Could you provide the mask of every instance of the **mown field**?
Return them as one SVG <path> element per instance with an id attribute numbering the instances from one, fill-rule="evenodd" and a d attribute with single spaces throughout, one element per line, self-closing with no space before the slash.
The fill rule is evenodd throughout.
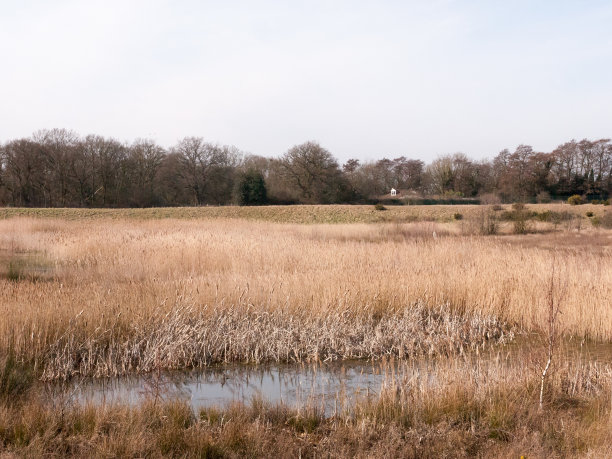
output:
<path id="1" fill-rule="evenodd" d="M 545 457 L 584 454 L 606 457 L 610 438 L 612 367 L 606 363 L 557 358 L 546 380 L 543 408 L 538 400 L 545 355 L 542 344 L 550 330 L 549 308 L 551 297 L 561 310 L 554 323 L 559 342 L 612 342 L 612 232 L 596 223 L 604 216 L 605 206 L 528 205 L 525 223 L 518 226 L 509 206 L 494 209 L 477 206 L 400 206 L 376 211 L 373 206 L 304 206 L 249 208 L 227 207 L 213 208 L 88 210 L 80 209 L 1 209 L 0 216 L 0 350 L 4 363 L 0 375 L 0 448 L 21 455 L 166 455 L 204 457 L 289 455 L 386 456 L 528 455 Z M 351 410 L 329 419 L 315 409 L 298 410 L 254 400 L 253 406 L 235 405 L 197 413 L 174 401 L 138 407 L 68 406 L 59 411 L 45 404 L 35 381 L 69 381 L 79 377 L 102 377 L 234 363 L 246 364 L 324 362 L 352 359 L 414 361 L 425 359 L 438 361 L 437 385 L 426 378 L 403 381 L 392 380 L 371 398 L 358 401 Z M 518 335 L 527 346 L 517 362 L 509 367 L 492 361 L 474 362 L 474 353 L 509 342 Z M 496 220 L 493 235 L 480 232 L 484 218 Z"/>
<path id="2" fill-rule="evenodd" d="M 20 217 L 46 218 L 68 220 L 76 220 L 101 219 L 105 220 L 194 219 L 231 219 L 254 220 L 281 223 L 314 224 L 341 223 L 401 223 L 421 221 L 449 222 L 454 220 L 454 215 L 458 213 L 465 217 L 473 216 L 482 210 L 482 206 L 472 205 L 448 205 L 386 206 L 386 210 L 380 211 L 371 205 L 292 205 L 290 206 L 264 206 L 250 207 L 228 206 L 127 209 L 86 209 L 64 208 L 0 208 L 0 219 Z M 527 207 L 538 212 L 549 210 L 555 212 L 567 212 L 584 218 L 586 212 L 591 212 L 599 216 L 603 215 L 606 206 L 588 204 L 576 206 L 570 206 L 566 204 L 534 204 Z M 499 205 L 504 210 L 510 209 L 511 205 Z"/>

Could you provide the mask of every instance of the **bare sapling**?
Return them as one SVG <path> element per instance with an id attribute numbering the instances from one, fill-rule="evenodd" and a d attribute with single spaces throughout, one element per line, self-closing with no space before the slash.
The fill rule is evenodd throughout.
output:
<path id="1" fill-rule="evenodd" d="M 547 328 L 546 332 L 547 350 L 547 359 L 541 376 L 541 380 L 539 404 L 539 410 L 543 410 L 543 401 L 545 380 L 549 372 L 553 359 L 556 347 L 558 334 L 558 317 L 561 312 L 561 305 L 567 289 L 567 281 L 562 284 L 560 274 L 558 273 L 556 255 L 552 259 L 551 273 L 548 285 L 545 305 L 547 316 Z"/>
<path id="2" fill-rule="evenodd" d="M 161 361 L 159 357 L 159 351 L 156 349 L 154 357 L 154 363 L 153 370 L 150 376 L 145 380 L 142 392 L 144 396 L 151 399 L 154 407 L 158 406 L 158 401 L 163 398 L 162 394 L 166 389 L 166 385 L 162 378 L 161 367 L 162 369 Z"/>

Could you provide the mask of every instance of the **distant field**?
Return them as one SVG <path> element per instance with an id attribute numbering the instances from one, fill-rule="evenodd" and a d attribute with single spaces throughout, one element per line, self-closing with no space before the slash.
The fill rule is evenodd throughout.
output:
<path id="1" fill-rule="evenodd" d="M 64 208 L 0 208 L 0 219 L 15 217 L 55 218 L 65 220 L 111 219 L 115 220 L 132 219 L 142 220 L 171 218 L 176 219 L 222 219 L 231 218 L 286 223 L 313 224 L 328 223 L 403 223 L 421 221 L 449 222 L 453 220 L 456 212 L 467 218 L 482 211 L 483 206 L 469 205 L 430 205 L 408 206 L 386 206 L 386 210 L 380 211 L 375 209 L 373 205 L 293 205 L 283 206 L 241 207 L 237 206 L 128 209 L 86 209 Z M 558 212 L 567 212 L 584 217 L 586 212 L 590 211 L 599 216 L 603 214 L 606 206 L 589 204 L 576 206 L 564 204 L 535 204 L 527 206 L 529 210 L 541 212 L 547 210 Z M 510 209 L 511 205 L 503 205 L 503 209 Z"/>

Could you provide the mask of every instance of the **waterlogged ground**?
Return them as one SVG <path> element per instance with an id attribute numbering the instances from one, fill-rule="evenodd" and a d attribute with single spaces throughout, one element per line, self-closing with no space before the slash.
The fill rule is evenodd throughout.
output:
<path id="1" fill-rule="evenodd" d="M 222 407 L 232 402 L 250 403 L 255 399 L 261 399 L 273 403 L 282 403 L 292 407 L 314 406 L 329 415 L 333 415 L 335 411 L 347 408 L 343 405 L 357 397 L 366 397 L 379 391 L 383 383 L 391 377 L 390 371 L 401 371 L 394 377 L 406 377 L 407 366 L 402 368 L 353 362 L 343 364 L 321 365 L 281 365 L 257 367 L 235 365 L 210 369 L 198 372 L 167 372 L 144 376 L 82 381 L 73 385 L 65 392 L 58 394 L 57 401 L 68 395 L 76 403 L 108 404 L 123 403 L 134 405 L 150 399 L 187 401 L 195 412 L 206 407 Z"/>
<path id="2" fill-rule="evenodd" d="M 195 412 L 205 408 L 226 406 L 233 402 L 249 404 L 255 400 L 262 400 L 274 404 L 281 403 L 292 408 L 315 408 L 326 416 L 349 412 L 356 401 L 378 396 L 385 387 L 420 384 L 430 387 L 441 387 L 450 382 L 445 379 L 448 374 L 449 359 L 421 359 L 406 361 L 385 360 L 376 362 L 360 361 L 347 361 L 328 364 L 292 365 L 225 365 L 189 372 L 177 371 L 155 372 L 145 375 L 97 379 L 89 378 L 45 386 L 54 404 L 84 404 L 105 405 L 126 404 L 134 406 L 150 400 L 168 401 L 179 400 L 187 402 Z M 497 367 L 514 373 L 528 367 L 537 371 L 539 361 L 545 362 L 546 349 L 539 345 L 533 346 L 534 337 L 523 336 L 510 343 L 493 346 L 454 358 L 452 362 L 453 370 L 485 375 Z M 612 361 L 612 344 L 567 340 L 560 344 L 553 357 L 558 367 L 568 362 L 581 363 L 597 368 L 607 367 Z"/>
<path id="3" fill-rule="evenodd" d="M 45 280 L 51 278 L 53 271 L 53 266 L 51 262 L 45 258 L 44 254 L 34 251 L 16 251 L 12 249 L 4 249 L 0 248 L 0 279 L 3 278 L 13 281 L 18 281 L 22 280 L 35 281 Z"/>

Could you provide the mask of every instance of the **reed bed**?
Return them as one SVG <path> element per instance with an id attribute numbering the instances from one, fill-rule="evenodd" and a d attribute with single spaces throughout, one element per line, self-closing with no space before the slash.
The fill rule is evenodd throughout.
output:
<path id="1" fill-rule="evenodd" d="M 178 308 L 170 313 L 161 312 L 148 323 L 135 323 L 127 329 L 97 329 L 91 334 L 80 333 L 79 321 L 74 320 L 67 331 L 52 345 L 44 359 L 43 380 L 66 379 L 75 376 L 107 377 L 165 369 L 199 368 L 219 363 L 238 362 L 249 364 L 274 363 L 321 362 L 354 359 L 377 359 L 394 356 L 404 359 L 412 357 L 438 357 L 464 353 L 486 345 L 503 343 L 513 339 L 514 332 L 494 318 L 451 314 L 448 307 L 430 308 L 421 303 L 382 317 L 356 313 L 349 309 L 331 311 L 323 317 L 313 316 L 307 312 L 261 311 L 248 304 L 240 303 L 231 307 L 217 307 L 210 311 L 205 308 Z"/>
<path id="2" fill-rule="evenodd" d="M 48 378 L 82 374 L 117 374 L 150 370 L 155 354 L 167 369 L 223 361 L 295 361 L 420 354 L 448 354 L 450 349 L 479 345 L 489 331 L 494 338 L 509 327 L 530 331 L 545 330 L 547 287 L 554 262 L 565 289 L 558 329 L 567 335 L 606 341 L 612 340 L 612 266 L 609 262 L 611 231 L 591 229 L 580 233 L 581 245 L 574 250 L 560 250 L 545 243 L 549 236 L 573 239 L 576 231 L 524 236 L 463 236 L 459 223 L 422 222 L 402 224 L 300 225 L 234 220 L 130 220 L 68 221 L 48 219 L 14 218 L 0 221 L 0 263 L 30 253 L 44 269 L 29 276 L 27 266 L 20 265 L 24 275 L 14 278 L 0 277 L 0 353 L 12 348 L 18 358 L 31 363 Z M 589 250 L 589 240 L 596 241 L 597 250 Z"/>
<path id="3" fill-rule="evenodd" d="M 6 213 L 0 223 L 0 454 L 9 456 L 136 457 L 322 457 L 521 457 L 611 457 L 612 368 L 609 362 L 591 361 L 573 347 L 570 353 L 562 349 L 565 342 L 612 341 L 612 264 L 612 231 L 578 225 L 538 228 L 543 234 L 480 236 L 464 232 L 470 208 L 461 220 L 425 214 L 394 219 L 393 210 L 375 224 L 367 223 L 362 209 L 303 207 L 273 217 L 270 209 L 248 211 L 249 216 L 197 209 L 165 215 L 163 209 L 131 214 L 113 211 L 83 215 L 69 209 L 61 220 L 46 212 L 35 218 Z M 195 413 L 185 402 L 152 400 L 140 406 L 49 404 L 35 379 L 53 382 L 79 376 L 108 376 L 212 365 L 225 362 L 324 362 L 354 358 L 377 360 L 388 377 L 380 390 L 356 400 L 338 398 L 338 411 L 327 417 L 315 402 L 296 408 L 255 399 L 251 403 L 212 407 Z M 540 380 L 547 352 L 534 344 L 548 325 L 546 308 L 553 266 L 561 311 L 556 329 L 568 339 L 560 340 L 544 388 L 543 408 L 539 407 Z M 526 335 L 513 352 L 495 345 L 511 340 L 518 332 Z M 338 224 L 296 224 L 310 213 Z"/>

